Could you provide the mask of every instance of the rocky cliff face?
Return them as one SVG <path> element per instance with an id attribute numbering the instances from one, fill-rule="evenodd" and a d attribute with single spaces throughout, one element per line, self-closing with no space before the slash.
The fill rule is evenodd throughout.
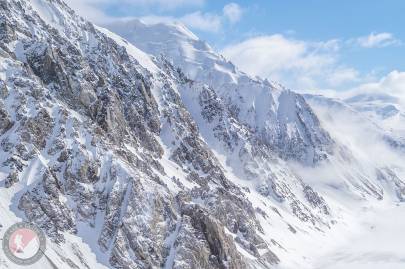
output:
<path id="1" fill-rule="evenodd" d="M 1 55 L 2 71 L 1 130 L 2 170 L 7 173 L 2 182 L 4 187 L 20 191 L 15 193 L 15 202 L 26 219 L 34 222 L 44 229 L 54 242 L 66 243 L 65 232 L 81 235 L 81 225 L 93 228 L 95 245 L 108 257 L 107 265 L 117 268 L 146 268 L 167 266 L 177 268 L 247 268 L 250 264 L 239 252 L 236 245 L 244 249 L 265 266 L 276 264 L 278 260 L 260 234 L 262 229 L 255 215 L 255 210 L 242 191 L 225 176 L 222 168 L 199 134 L 198 128 L 181 100 L 176 87 L 190 87 L 173 67 L 163 62 L 152 63 L 147 55 L 131 54 L 136 48 L 119 46 L 114 40 L 74 14 L 62 1 L 2 1 L 1 6 Z M 162 159 L 171 164 L 183 177 L 177 178 L 175 173 L 167 174 Z M 146 58 L 145 62 L 139 62 L 140 55 Z M 51 12 L 56 13 L 56 17 L 47 16 Z M 231 234 L 237 234 L 238 242 Z M 164 131 L 164 141 L 160 138 Z"/>
<path id="2" fill-rule="evenodd" d="M 234 65 L 212 50 L 210 46 L 197 37 L 180 24 L 159 24 L 149 25 L 137 20 L 131 20 L 107 25 L 108 28 L 122 36 L 139 48 L 157 57 L 164 57 L 175 66 L 180 68 L 187 77 L 206 86 L 203 90 L 182 92 L 181 97 L 191 112 L 199 107 L 202 111 L 205 122 L 198 122 L 201 129 L 215 128 L 211 131 L 230 148 L 234 148 L 238 142 L 236 136 L 240 136 L 242 132 L 229 130 L 234 125 L 244 129 L 244 133 L 249 132 L 250 143 L 268 147 L 267 151 L 272 151 L 284 160 L 294 160 L 311 165 L 324 159 L 332 152 L 333 142 L 329 135 L 320 126 L 319 121 L 305 101 L 302 96 L 285 89 L 279 84 L 258 78 L 252 78 L 241 72 Z M 205 126 L 214 122 L 216 126 Z"/>
<path id="3" fill-rule="evenodd" d="M 317 117 L 302 97 L 274 83 L 249 77 L 239 71 L 181 26 L 158 26 L 149 28 L 139 23 L 132 36 L 116 31 L 127 39 L 83 20 L 60 0 L 2 0 L 0 4 L 0 184 L 4 224 L 23 219 L 31 221 L 43 228 L 51 240 L 50 257 L 61 268 L 237 268 L 272 268 L 293 252 L 287 245 L 297 235 L 328 230 L 335 222 L 336 215 L 326 199 L 295 172 L 289 162 L 311 167 L 332 161 L 336 143 L 322 127 Z M 160 31 L 172 33 L 166 46 L 151 47 Z M 174 48 L 191 48 L 195 51 L 193 65 L 185 51 L 173 55 Z M 381 195 L 376 186 L 368 186 L 371 195 Z M 149 56 L 138 47 L 156 56 Z M 150 35 L 137 34 L 140 30 Z"/>

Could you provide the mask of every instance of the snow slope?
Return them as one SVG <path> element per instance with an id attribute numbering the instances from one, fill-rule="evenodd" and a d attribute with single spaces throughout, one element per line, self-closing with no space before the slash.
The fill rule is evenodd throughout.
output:
<path id="1" fill-rule="evenodd" d="M 402 146 L 403 128 L 400 101 L 390 96 L 367 94 L 340 101 L 311 95 L 307 98 L 322 126 L 336 144 L 332 145 L 325 136 L 315 143 L 326 151 L 327 159 L 313 166 L 307 166 L 313 162 L 310 156 L 303 159 L 292 156 L 281 156 L 282 160 L 261 156 L 259 162 L 257 151 L 249 133 L 249 129 L 262 130 L 285 128 L 281 136 L 293 138 L 295 132 L 303 133 L 303 129 L 297 128 L 295 97 L 280 85 L 256 78 L 250 78 L 231 63 L 216 53 L 206 44 L 177 24 L 147 24 L 137 20 L 130 20 L 106 26 L 143 50 L 157 57 L 164 56 L 170 63 L 179 68 L 191 79 L 206 86 L 196 86 L 197 91 L 181 90 L 180 95 L 199 126 L 203 137 L 214 151 L 234 182 L 252 191 L 248 198 L 259 207 L 264 193 L 281 212 L 289 212 L 288 208 L 279 203 L 287 198 L 273 187 L 278 184 L 287 184 L 287 191 L 298 196 L 302 189 L 290 187 L 301 181 L 315 189 L 325 200 L 335 219 L 330 222 L 334 224 L 332 230 L 322 230 L 321 234 L 308 230 L 294 220 L 287 220 L 305 231 L 306 236 L 297 235 L 289 236 L 282 225 L 273 219 L 270 225 L 262 220 L 263 225 L 277 242 L 281 243 L 286 252 L 275 250 L 281 261 L 280 268 L 332 268 L 359 268 L 374 265 L 380 268 L 393 268 L 403 263 L 404 251 L 391 251 L 383 245 L 396 245 L 398 241 L 383 233 L 377 237 L 384 243 L 371 245 L 365 240 L 369 235 L 367 225 L 373 225 L 374 219 L 385 211 L 399 213 L 405 189 L 403 155 L 394 149 Z M 396 219 L 388 218 L 383 222 L 374 224 L 382 227 L 380 231 L 396 229 Z M 388 254 L 373 261 L 372 252 Z M 207 106 L 215 111 L 222 116 L 216 117 L 206 111 Z M 358 239 L 359 245 L 347 248 L 352 239 Z M 272 187 L 269 195 L 267 186 L 268 178 Z M 235 129 L 244 130 L 236 135 L 232 135 Z M 281 150 L 289 152 L 296 150 L 295 147 Z M 307 123 L 312 120 L 307 116 L 302 119 Z M 343 247 L 349 251 L 339 251 Z M 289 145 L 291 140 L 283 142 Z M 232 112 L 237 107 L 237 113 Z M 327 150 L 330 145 L 333 150 Z M 248 157 L 240 152 L 247 153 Z"/>

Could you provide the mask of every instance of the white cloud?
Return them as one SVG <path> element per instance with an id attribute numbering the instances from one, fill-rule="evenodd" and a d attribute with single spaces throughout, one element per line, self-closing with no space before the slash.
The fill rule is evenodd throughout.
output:
<path id="1" fill-rule="evenodd" d="M 165 16 L 156 16 L 152 15 L 141 17 L 142 21 L 149 23 L 157 23 L 161 22 L 165 23 L 172 22 L 180 22 L 193 29 L 202 31 L 215 33 L 220 31 L 223 27 L 226 22 L 233 24 L 240 20 L 243 12 L 241 7 L 235 3 L 231 3 L 224 6 L 222 14 L 219 14 L 211 12 L 204 12 L 198 11 L 184 15 L 179 17 Z"/>
<path id="2" fill-rule="evenodd" d="M 359 80 L 360 73 L 355 69 L 353 68 L 336 68 L 329 78 L 328 79 L 329 84 L 332 85 L 340 85 L 348 81 L 355 82 Z"/>
<path id="3" fill-rule="evenodd" d="M 191 6 L 195 6 L 199 7 L 203 5 L 205 2 L 205 0 L 123 0 L 114 0 L 117 2 L 126 2 L 129 4 L 140 6 L 140 5 L 145 6 L 154 7 L 158 6 L 161 9 L 172 10 L 180 7 Z"/>
<path id="4" fill-rule="evenodd" d="M 78 14 L 95 23 L 103 25 L 122 18 L 112 17 L 103 12 L 103 7 L 110 5 L 119 6 L 128 5 L 128 8 L 141 7 L 156 7 L 157 10 L 164 10 L 169 11 L 173 9 L 188 6 L 198 7 L 204 4 L 206 0 L 66 0 L 67 2 Z M 241 7 L 235 3 L 228 3 L 223 9 L 222 13 L 207 12 L 197 11 L 185 14 L 177 17 L 171 16 L 149 15 L 141 17 L 142 20 L 149 23 L 168 22 L 180 22 L 193 29 L 202 31 L 215 33 L 220 31 L 226 22 L 235 23 L 240 20 L 243 12 Z"/>
<path id="5" fill-rule="evenodd" d="M 378 48 L 385 47 L 393 45 L 398 45 L 402 42 L 395 38 L 393 34 L 385 32 L 381 33 L 371 33 L 370 35 L 366 36 L 360 37 L 356 40 L 358 44 L 362 47 L 367 48 Z"/>
<path id="6" fill-rule="evenodd" d="M 118 8 L 126 7 L 127 8 L 144 8 L 153 9 L 159 11 L 173 11 L 174 9 L 188 7 L 199 7 L 204 6 L 205 0 L 65 0 L 66 3 L 72 8 L 80 15 L 89 20 L 93 22 L 102 24 L 109 22 L 117 18 L 107 15 L 103 10 L 107 5 L 114 6 Z"/>
<path id="7" fill-rule="evenodd" d="M 189 14 L 187 14 L 179 19 L 182 22 L 186 25 L 194 29 L 196 29 L 209 32 L 217 32 L 221 29 L 222 25 L 221 17 L 215 14 L 209 13 L 203 13 L 199 11 Z"/>
<path id="8" fill-rule="evenodd" d="M 346 67 L 338 63 L 340 44 L 340 40 L 331 40 L 324 42 L 308 42 L 299 40 L 291 39 L 279 34 L 274 35 L 254 37 L 237 44 L 231 45 L 225 48 L 222 52 L 223 55 L 232 61 L 244 71 L 251 75 L 255 75 L 274 80 L 279 81 L 285 85 L 296 90 L 306 90 L 310 88 L 328 88 L 332 86 L 336 87 L 348 82 L 352 82 L 357 80 L 359 74 L 355 69 Z"/>
<path id="9" fill-rule="evenodd" d="M 226 5 L 225 5 L 223 9 L 223 13 L 225 17 L 229 20 L 230 23 L 234 23 L 238 22 L 241 18 L 243 13 L 242 9 L 238 4 L 234 3 L 230 3 Z"/>
<path id="10" fill-rule="evenodd" d="M 378 78 L 374 76 L 365 77 L 360 80 L 357 80 L 357 84 L 350 88 L 342 91 L 335 88 L 327 89 L 313 89 L 304 92 L 311 94 L 320 94 L 327 97 L 342 99 L 346 99 L 360 95 L 365 95 L 372 96 L 376 95 L 380 96 L 395 97 L 399 105 L 405 106 L 405 72 L 394 70 L 389 73 Z"/>
<path id="11" fill-rule="evenodd" d="M 394 70 L 379 80 L 374 82 L 368 83 L 364 83 L 359 85 L 353 89 L 343 94 L 346 96 L 346 97 L 361 94 L 375 93 L 388 94 L 396 97 L 400 99 L 405 106 L 405 72 L 401 72 L 396 70 Z"/>
<path id="12" fill-rule="evenodd" d="M 181 17 L 177 18 L 169 16 L 145 16 L 140 18 L 143 22 L 148 24 L 165 23 L 179 22 L 191 28 L 203 31 L 210 32 L 216 32 L 221 29 L 222 25 L 221 17 L 215 14 L 209 13 L 196 12 L 188 14 Z"/>

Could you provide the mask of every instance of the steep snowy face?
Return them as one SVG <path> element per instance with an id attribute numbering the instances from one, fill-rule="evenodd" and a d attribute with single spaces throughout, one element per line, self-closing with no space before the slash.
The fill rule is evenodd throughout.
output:
<path id="1" fill-rule="evenodd" d="M 286 252 L 274 249 L 280 260 L 279 268 L 334 268 L 330 261 L 338 261 L 337 266 L 341 265 L 341 248 L 333 255 L 325 257 L 325 263 L 310 258 L 319 254 L 309 254 L 305 250 L 319 252 L 344 238 L 340 233 L 328 233 L 328 227 L 332 227 L 332 232 L 341 223 L 352 231 L 356 231 L 356 224 L 370 208 L 386 207 L 392 209 L 395 203 L 404 201 L 405 193 L 403 153 L 391 149 L 400 147 L 400 126 L 401 109 L 397 100 L 383 96 L 367 95 L 342 101 L 318 97 L 308 97 L 311 109 L 303 98 L 275 83 L 247 76 L 179 24 L 166 24 L 148 25 L 136 20 L 116 23 L 107 27 L 124 37 L 132 44 L 179 69 L 180 76 L 184 78 L 185 84 L 177 88 L 180 98 L 198 126 L 201 135 L 221 163 L 231 181 L 249 191 L 246 195 L 260 213 L 259 220 L 266 234 L 269 230 L 274 240 L 282 245 Z M 347 263 L 356 264 L 357 260 L 368 255 L 358 250 L 358 254 L 347 253 Z M 263 204 L 272 205 L 280 215 L 275 215 Z M 323 232 L 331 236 L 326 243 L 322 238 Z M 307 246 L 317 244 L 321 247 L 311 249 Z M 360 230 L 369 229 L 368 222 Z M 304 232 L 310 235 L 305 240 Z M 392 130 L 388 128 L 395 125 L 396 129 Z M 304 257 L 300 261 L 297 256 Z"/>
<path id="2" fill-rule="evenodd" d="M 240 72 L 230 63 L 193 35 L 180 24 L 166 24 L 148 25 L 136 20 L 127 22 L 120 22 L 108 27 L 124 37 L 133 44 L 175 66 L 185 78 L 188 86 L 178 88 L 181 99 L 196 122 L 203 138 L 218 157 L 233 181 L 251 190 L 251 201 L 256 201 L 255 205 L 261 207 L 256 198 L 283 204 L 284 210 L 304 222 L 321 227 L 329 227 L 329 209 L 325 199 L 299 178 L 284 160 L 292 160 L 308 165 L 314 165 L 326 158 L 332 151 L 335 143 L 321 127 L 319 121 L 303 98 L 277 84 L 250 77 Z"/>
<path id="3" fill-rule="evenodd" d="M 266 80 L 252 78 L 241 72 L 232 64 L 216 53 L 206 44 L 191 34 L 182 25 L 170 24 L 147 25 L 137 20 L 126 22 L 119 22 L 107 27 L 124 37 L 131 43 L 160 58 L 164 58 L 181 71 L 188 80 L 189 87 L 180 87 L 179 92 L 181 99 L 196 122 L 203 138 L 218 157 L 233 181 L 250 190 L 250 200 L 261 209 L 260 199 L 281 204 L 285 212 L 304 222 L 322 229 L 329 226 L 330 212 L 327 201 L 293 172 L 285 160 L 297 161 L 305 165 L 315 165 L 328 157 L 333 151 L 334 143 L 327 132 L 322 129 L 317 118 L 303 98 L 275 83 L 271 83 Z"/>
<path id="4" fill-rule="evenodd" d="M 326 200 L 309 185 L 302 181 L 279 156 L 312 164 L 322 158 L 332 142 L 302 97 L 267 82 L 252 79 L 236 71 L 232 74 L 238 81 L 227 80 L 217 87 L 213 84 L 191 80 L 163 57 L 153 58 L 118 35 L 83 20 L 60 0 L 8 0 L 0 2 L 0 175 L 1 225 L 5 228 L 20 220 L 29 220 L 40 226 L 50 238 L 49 258 L 56 267 L 159 268 L 270 268 L 281 261 L 294 264 L 297 260 L 278 258 L 288 256 L 295 248 L 289 245 L 295 236 L 305 237 L 307 233 L 330 228 L 333 217 Z M 200 42 L 185 29 L 176 27 L 182 35 Z M 200 50 L 219 58 L 205 44 Z M 40 267 L 50 267 L 45 259 Z M 296 235 L 299 229 L 306 230 L 300 235 Z M 1 257 L 1 264 L 9 264 Z"/>
<path id="5" fill-rule="evenodd" d="M 241 72 L 231 63 L 215 52 L 205 43 L 192 34 L 182 24 L 157 24 L 151 25 L 145 24 L 138 20 L 117 22 L 107 27 L 125 38 L 134 45 L 149 53 L 158 57 L 162 55 L 170 61 L 175 67 L 179 67 L 186 76 L 195 82 L 207 85 L 210 89 L 223 103 L 223 108 L 232 114 L 235 121 L 253 132 L 252 143 L 265 145 L 284 159 L 292 159 L 308 164 L 314 164 L 325 158 L 332 151 L 333 143 L 328 134 L 321 128 L 315 115 L 302 97 L 288 90 L 284 89 L 281 85 L 256 78 L 252 78 Z M 196 97 L 185 102 L 190 109 L 199 105 L 197 100 L 205 97 Z M 199 122 L 199 126 L 205 130 L 204 122 Z"/>
<path id="6" fill-rule="evenodd" d="M 147 55 L 109 31 L 96 27 L 80 18 L 60 0 L 7 0 L 0 3 L 0 69 L 1 165 L 0 170 L 1 228 L 22 219 L 34 222 L 45 231 L 51 240 L 49 255 L 55 267 L 98 268 L 103 266 L 117 268 L 226 268 L 245 268 L 256 265 L 268 268 L 280 261 L 271 250 L 270 239 L 265 237 L 255 209 L 242 190 L 228 179 L 217 159 L 200 136 L 197 126 L 182 102 L 177 87 L 188 87 L 184 77 L 167 63 L 154 61 Z M 11 266 L 1 257 L 1 265 Z M 44 260 L 45 269 L 52 266 Z"/>

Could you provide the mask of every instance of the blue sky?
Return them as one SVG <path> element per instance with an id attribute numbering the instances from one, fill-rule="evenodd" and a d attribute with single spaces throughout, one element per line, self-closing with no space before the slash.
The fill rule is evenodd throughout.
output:
<path id="1" fill-rule="evenodd" d="M 346 90 L 363 84 L 381 81 L 391 72 L 405 70 L 405 63 L 403 59 L 405 35 L 403 28 L 405 24 L 405 1 L 399 0 L 380 1 L 374 0 L 253 0 L 214 1 L 208 0 L 67 0 L 80 14 L 99 24 L 103 24 L 115 19 L 125 17 L 137 17 L 149 22 L 176 20 L 183 22 L 202 39 L 234 62 L 245 72 L 280 81 L 289 87 L 299 90 L 317 89 Z M 259 65 L 255 61 L 256 57 L 261 59 Z"/>

